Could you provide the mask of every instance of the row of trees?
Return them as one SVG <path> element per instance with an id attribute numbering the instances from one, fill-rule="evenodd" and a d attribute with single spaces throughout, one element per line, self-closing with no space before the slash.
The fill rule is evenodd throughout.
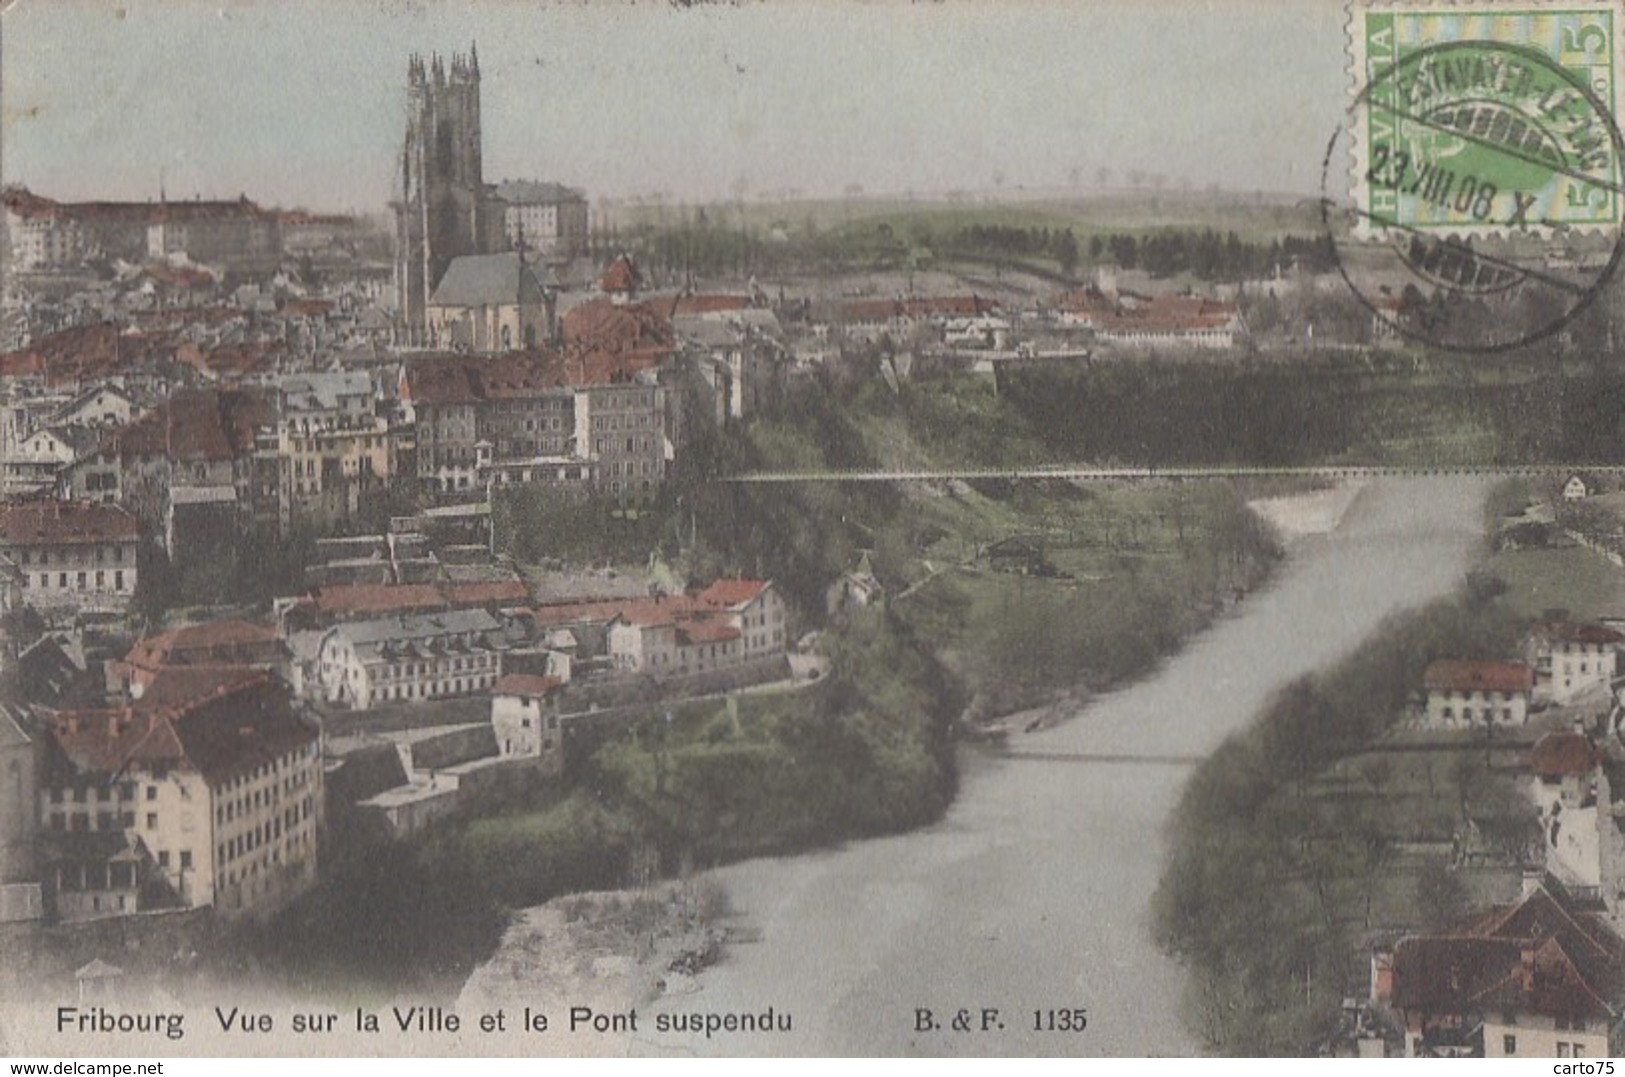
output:
<path id="1" fill-rule="evenodd" d="M 988 255 L 1048 258 L 1056 262 L 1065 273 L 1071 274 L 1077 266 L 1080 256 L 1080 245 L 1072 229 L 1024 228 L 1010 226 L 977 224 L 958 229 L 951 237 L 950 250 Z"/>
<path id="2" fill-rule="evenodd" d="M 1393 877 L 1396 846 L 1427 825 L 1421 812 L 1485 835 L 1512 858 L 1539 834 L 1533 808 L 1488 761 L 1489 748 L 1462 752 L 1441 771 L 1430 757 L 1422 787 L 1401 791 L 1396 770 L 1385 756 L 1371 756 L 1327 799 L 1313 785 L 1334 763 L 1361 752 L 1400 718 L 1428 662 L 1440 657 L 1496 657 L 1509 652 L 1518 626 L 1494 578 L 1478 577 L 1459 595 L 1394 622 L 1332 671 L 1295 682 L 1281 692 L 1250 729 L 1231 738 L 1194 772 L 1171 822 L 1171 853 L 1152 906 L 1158 943 L 1192 970 L 1186 1015 L 1212 1051 L 1242 1055 L 1312 1055 L 1336 1029 L 1343 988 L 1358 961 L 1351 934 L 1369 919 L 1375 888 Z M 1417 873 L 1400 918 L 1419 927 L 1437 927 L 1465 910 L 1466 893 L 1446 864 L 1429 863 Z"/>
<path id="3" fill-rule="evenodd" d="M 1234 231 L 1221 235 L 1214 230 L 1162 230 L 1145 234 L 1118 233 L 1090 238 L 1089 258 L 1098 263 L 1109 255 L 1110 261 L 1125 269 L 1141 268 L 1157 278 L 1189 273 L 1204 280 L 1229 281 L 1259 278 L 1298 268 L 1314 274 L 1334 270 L 1337 258 L 1329 236 L 1287 236 L 1264 243 L 1243 241 Z"/>

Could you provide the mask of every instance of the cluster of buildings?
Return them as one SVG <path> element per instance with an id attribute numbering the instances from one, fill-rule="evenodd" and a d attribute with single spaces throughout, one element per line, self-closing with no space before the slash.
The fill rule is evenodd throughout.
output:
<path id="1" fill-rule="evenodd" d="M 1061 294 L 1054 303 L 1055 316 L 1060 325 L 1088 332 L 1090 339 L 1102 346 L 1122 350 L 1170 349 L 1231 350 L 1246 330 L 1235 304 L 1215 298 L 1186 294 L 1147 294 L 1118 288 L 1111 274 L 1103 274 L 1101 283 Z"/>
<path id="2" fill-rule="evenodd" d="M 281 262 L 283 214 L 260 206 L 244 196 L 231 201 L 83 202 L 59 202 L 20 188 L 8 189 L 3 196 L 11 268 L 18 273 L 78 269 L 88 262 L 164 263 L 178 254 L 193 262 L 252 271 L 274 268 Z M 356 225 L 347 218 L 330 218 L 327 225 L 337 234 Z"/>
<path id="3" fill-rule="evenodd" d="M 1539 823 L 1540 839 L 1525 855 L 1523 889 L 1519 899 L 1480 910 L 1440 931 L 1407 935 L 1373 950 L 1371 994 L 1402 1026 L 1406 1056 L 1597 1057 L 1618 1050 L 1625 1010 L 1625 767 L 1625 742 L 1618 736 L 1625 718 L 1618 658 L 1625 636 L 1614 624 L 1581 622 L 1553 616 L 1530 625 L 1517 661 L 1439 660 L 1427 666 L 1415 727 L 1440 732 L 1477 730 L 1522 746 L 1514 773 Z"/>
<path id="4" fill-rule="evenodd" d="M 565 772 L 570 730 L 628 722 L 652 705 L 789 678 L 787 606 L 770 581 L 723 579 L 689 592 L 635 596 L 624 580 L 563 581 L 567 594 L 511 578 L 501 580 L 331 584 L 280 602 L 273 623 L 227 617 L 157 632 L 94 656 L 84 645 L 68 658 L 63 636 L 45 636 L 66 683 L 38 677 L 36 660 L 7 662 L 8 703 L 0 715 L 0 922 L 63 922 L 207 907 L 228 920 L 272 913 L 315 883 L 329 823 L 376 838 L 413 833 L 484 790 L 546 780 Z M 0 522 L 6 560 L 49 550 L 52 576 L 64 548 L 89 565 L 80 543 L 62 542 L 72 522 L 49 516 Z M 125 514 L 120 509 L 87 505 L 85 527 Z M 103 543 L 106 564 L 116 564 L 114 537 Z"/>

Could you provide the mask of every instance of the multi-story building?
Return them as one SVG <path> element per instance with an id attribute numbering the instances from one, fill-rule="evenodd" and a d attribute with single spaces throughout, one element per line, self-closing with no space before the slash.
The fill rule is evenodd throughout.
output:
<path id="1" fill-rule="evenodd" d="M 12 267 L 21 272 L 49 272 L 77 268 L 89 260 L 121 260 L 134 262 L 184 255 L 191 261 L 249 270 L 273 268 L 282 257 L 278 215 L 266 211 L 246 198 L 218 201 L 99 202 L 61 203 L 19 188 L 6 191 L 4 201 Z"/>
<path id="2" fill-rule="evenodd" d="M 783 653 L 788 639 L 788 606 L 771 580 L 719 579 L 704 589 L 677 595 L 536 607 L 531 618 L 538 631 L 568 627 L 601 629 L 605 653 L 613 669 L 664 676 L 701 673 Z M 578 638 L 599 634 L 577 631 Z"/>
<path id="3" fill-rule="evenodd" d="M 387 483 L 393 474 L 394 449 L 389 421 L 375 411 L 371 378 L 362 372 L 284 375 L 276 385 L 276 417 L 273 426 L 259 430 L 257 461 L 260 502 L 275 505 L 282 532 L 297 518 L 327 523 L 353 516 L 359 511 L 362 495 Z"/>
<path id="4" fill-rule="evenodd" d="M 173 559 L 197 550 L 203 557 L 232 541 L 236 532 L 256 526 L 274 526 L 279 517 L 275 482 L 268 484 L 257 462 L 261 432 L 275 427 L 276 399 L 267 389 L 207 389 L 179 391 L 157 408 L 104 439 L 99 450 L 77 462 L 65 475 L 66 490 L 75 498 L 116 501 L 131 511 L 157 537 Z"/>
<path id="5" fill-rule="evenodd" d="M 99 445 L 100 431 L 82 426 L 40 427 L 23 440 L 16 450 L 0 460 L 0 491 L 9 496 L 56 492 L 60 475 L 77 460 L 89 454 Z"/>
<path id="6" fill-rule="evenodd" d="M 1429 665 L 1424 674 L 1424 689 L 1426 693 L 1426 720 L 1429 725 L 1444 727 L 1504 726 L 1521 725 L 1526 721 L 1534 684 L 1534 671 L 1527 665 L 1518 663 L 1464 660 L 1438 660 Z"/>
<path id="7" fill-rule="evenodd" d="M 558 698 L 563 682 L 555 677 L 524 674 L 505 674 L 492 687 L 491 723 L 501 756 L 540 758 L 545 772 L 556 774 L 563 770 L 564 749 Z"/>
<path id="8" fill-rule="evenodd" d="M 1625 641 L 1625 634 L 1598 624 L 1561 621 L 1534 624 L 1525 640 L 1525 655 L 1534 671 L 1534 698 L 1547 699 L 1560 705 L 1569 703 L 1588 692 L 1606 699 L 1608 689 L 1616 673 L 1618 650 Z"/>
<path id="9" fill-rule="evenodd" d="M 266 671 L 221 670 L 206 687 L 186 677 L 186 692 L 167 691 L 159 681 L 140 701 L 126 708 L 62 712 L 53 720 L 39 807 L 45 834 L 119 834 L 147 855 L 169 903 L 186 907 L 213 906 L 222 916 L 263 915 L 276 909 L 315 883 L 322 800 L 320 732 L 296 713 L 286 688 Z M 126 908 L 90 909 L 88 914 L 139 911 Z M 84 863 L 74 865 L 83 879 Z"/>
<path id="10" fill-rule="evenodd" d="M 566 260 L 586 253 L 589 221 L 589 207 L 584 192 L 558 184 L 530 181 L 507 181 L 494 186 L 490 193 L 501 219 L 504 238 L 509 249 L 532 253 L 546 260 Z"/>
<path id="11" fill-rule="evenodd" d="M 139 639 L 121 659 L 108 659 L 105 667 L 107 688 L 139 701 L 153 684 L 175 670 L 261 669 L 274 670 L 286 667 L 286 652 L 278 632 L 271 627 L 237 619 L 224 619 L 185 626 Z"/>
<path id="12" fill-rule="evenodd" d="M 577 391 L 575 415 L 577 443 L 595 463 L 597 488 L 612 494 L 644 493 L 663 482 L 667 457 L 666 412 L 663 388 L 653 384 L 634 382 L 586 387 Z"/>
<path id="13" fill-rule="evenodd" d="M 485 359 L 439 357 L 409 362 L 403 370 L 401 396 L 412 408 L 416 429 L 418 476 L 435 489 L 448 492 L 482 488 L 490 484 L 554 483 L 621 494 L 652 488 L 664 479 L 668 448 L 665 390 L 653 382 L 652 369 L 618 363 L 603 353 L 571 357 L 552 352 L 530 352 Z"/>
<path id="14" fill-rule="evenodd" d="M 425 615 L 404 615 L 338 624 L 323 635 L 317 652 L 316 683 L 325 701 L 363 711 L 385 702 L 412 702 L 475 694 L 488 690 L 500 675 L 500 655 L 507 645 L 501 620 L 482 608 Z"/>
<path id="15" fill-rule="evenodd" d="M 147 256 L 155 261 L 181 255 L 192 262 L 253 271 L 273 270 L 281 259 L 280 223 L 278 214 L 263 209 L 245 197 L 229 201 L 160 202 L 147 227 Z"/>
<path id="16" fill-rule="evenodd" d="M 137 583 L 137 552 L 142 532 L 138 519 L 120 507 L 88 502 L 36 499 L 0 504 L 0 554 L 16 565 L 21 574 L 23 601 L 43 613 L 69 615 L 79 612 L 125 613 L 133 598 Z"/>
<path id="17" fill-rule="evenodd" d="M 39 196 L 21 187 L 5 192 L 6 229 L 12 268 L 20 272 L 49 272 L 77 268 L 90 259 L 141 261 L 146 255 L 148 226 L 158 206 L 153 202 L 137 203 L 105 202 L 63 203 Z"/>

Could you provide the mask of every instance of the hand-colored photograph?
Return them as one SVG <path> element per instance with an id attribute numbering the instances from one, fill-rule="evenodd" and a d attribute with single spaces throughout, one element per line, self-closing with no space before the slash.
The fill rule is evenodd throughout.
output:
<path id="1" fill-rule="evenodd" d="M 668 4 L 405 0 L 12 0 L 0 9 L 0 1055 L 19 1059 L 257 1057 L 918 1056 L 1602 1058 L 1625 1050 L 1625 143 L 1620 126 L 1625 0 L 1221 0 Z"/>

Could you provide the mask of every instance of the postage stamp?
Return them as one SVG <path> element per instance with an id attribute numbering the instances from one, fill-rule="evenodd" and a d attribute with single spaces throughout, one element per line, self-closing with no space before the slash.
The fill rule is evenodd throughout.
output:
<path id="1" fill-rule="evenodd" d="M 1621 222 L 1619 134 L 1615 123 L 1621 56 L 1615 5 L 1607 3 L 1546 5 L 1489 4 L 1429 5 L 1357 4 L 1350 25 L 1354 73 L 1359 85 L 1360 121 L 1357 129 L 1356 198 L 1365 228 L 1406 229 L 1435 234 L 1484 234 L 1534 228 L 1618 227 Z"/>
<path id="2" fill-rule="evenodd" d="M 55 1077 L 189 1077 L 214 1056 L 291 1057 L 371 1073 L 498 1056 L 1457 1056 L 1598 1058 L 1625 1045 L 1625 340 L 1620 55 L 1625 2 L 1242 0 L 625 4 L 299 0 L 13 1 L 0 12 L 0 1052 Z"/>
<path id="3" fill-rule="evenodd" d="M 1562 330 L 1611 280 L 1620 255 L 1622 138 L 1615 118 L 1620 56 L 1613 5 L 1429 5 L 1357 4 L 1349 22 L 1354 94 L 1347 120 L 1327 150 L 1325 206 L 1329 230 L 1350 286 L 1370 311 L 1397 331 L 1452 350 L 1482 352 L 1518 348 Z M 1430 304 L 1412 302 L 1406 311 L 1390 292 L 1417 287 Z M 1349 167 L 1349 196 L 1345 200 L 1342 168 Z"/>

